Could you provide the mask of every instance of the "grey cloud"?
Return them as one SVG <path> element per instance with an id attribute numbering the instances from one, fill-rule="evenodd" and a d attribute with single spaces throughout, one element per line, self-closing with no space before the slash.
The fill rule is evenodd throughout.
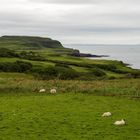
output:
<path id="1" fill-rule="evenodd" d="M 86 43 L 86 41 L 89 43 L 113 43 L 140 43 L 140 6 L 136 3 L 140 2 L 140 1 L 136 0 L 120 0 L 70 0 L 38 0 L 23 0 L 23 3 L 18 2 L 18 6 L 15 8 L 8 3 L 4 6 L 0 3 L 0 35 L 10 34 L 11 35 L 27 35 L 44 36 L 48 36 L 61 41 L 64 43 Z M 32 2 L 38 2 L 42 1 L 43 3 L 40 4 Z M 48 3 L 54 3 L 54 5 L 48 5 Z M 80 4 L 87 4 L 86 6 L 84 5 L 81 6 Z M 66 4 L 75 4 L 75 6 L 71 5 Z M 123 6 L 122 3 L 126 3 Z M 123 42 L 117 42 L 118 40 Z M 115 3 L 120 5 L 113 4 Z"/>
<path id="2" fill-rule="evenodd" d="M 40 3 L 41 2 L 46 3 L 61 4 L 92 4 L 107 3 L 132 3 L 130 2 L 136 3 L 140 3 L 140 1 L 138 0 L 30 0 L 28 1 L 35 2 L 39 2 Z"/>
<path id="3" fill-rule="evenodd" d="M 97 0 L 30 0 L 28 1 L 34 2 L 38 2 L 49 3 L 62 4 L 82 4 L 91 3 L 95 2 L 95 3 L 99 1 Z"/>

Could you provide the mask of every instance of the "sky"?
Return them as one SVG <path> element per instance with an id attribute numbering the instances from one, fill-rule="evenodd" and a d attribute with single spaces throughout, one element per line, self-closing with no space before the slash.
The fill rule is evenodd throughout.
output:
<path id="1" fill-rule="evenodd" d="M 60 41 L 64 44 L 109 44 L 140 44 L 140 0 L 0 0 L 0 36 L 7 35 L 24 35 L 35 36 L 50 37 Z"/>

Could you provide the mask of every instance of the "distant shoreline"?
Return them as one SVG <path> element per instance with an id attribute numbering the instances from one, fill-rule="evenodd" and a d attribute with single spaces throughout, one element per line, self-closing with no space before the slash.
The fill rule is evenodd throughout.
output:
<path id="1" fill-rule="evenodd" d="M 110 56 L 108 55 L 97 55 L 85 53 L 80 53 L 80 57 L 84 57 L 95 58 L 108 57 Z"/>

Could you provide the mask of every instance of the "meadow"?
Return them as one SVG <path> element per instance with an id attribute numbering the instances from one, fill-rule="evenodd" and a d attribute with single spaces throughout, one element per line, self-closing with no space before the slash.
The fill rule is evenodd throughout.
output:
<path id="1" fill-rule="evenodd" d="M 138 79 L 107 80 L 85 81 L 77 81 L 69 80 L 71 81 L 59 80 L 35 80 L 33 76 L 27 74 L 11 73 L 0 73 L 0 126 L 0 140 L 14 139 L 19 140 L 19 139 L 24 140 L 28 139 L 33 140 L 41 139 L 42 140 L 87 140 L 103 140 L 126 140 L 124 139 L 133 140 L 131 139 L 140 140 L 140 126 L 139 128 L 140 121 L 139 117 L 140 111 L 140 103 L 139 99 L 140 95 L 140 80 Z M 114 126 L 114 121 L 121 119 L 126 119 L 126 125 L 122 126 Z M 106 118 L 101 117 L 102 113 L 107 111 L 111 111 L 113 116 Z M 51 88 L 57 88 L 57 94 L 51 95 L 49 92 Z M 45 93 L 39 93 L 39 89 L 43 88 L 47 89 Z"/>
<path id="2" fill-rule="evenodd" d="M 139 126 L 140 122 L 139 117 L 140 111 L 139 109 L 140 105 L 140 101 L 136 100 L 125 99 L 113 97 L 104 97 L 89 95 L 78 93 L 76 94 L 72 93 L 70 94 L 60 94 L 53 96 L 48 95 L 44 95 L 16 96 L 6 96 L 0 97 L 0 135 L 0 139 L 3 140 L 13 139 L 20 140 L 39 140 L 37 139 L 46 140 L 104 140 L 126 140 L 140 140 L 140 130 Z M 124 118 L 127 123 L 125 126 L 113 126 L 114 121 L 118 120 Z M 101 114 L 105 111 L 110 111 L 113 113 L 112 117 L 106 118 L 101 117 Z"/>

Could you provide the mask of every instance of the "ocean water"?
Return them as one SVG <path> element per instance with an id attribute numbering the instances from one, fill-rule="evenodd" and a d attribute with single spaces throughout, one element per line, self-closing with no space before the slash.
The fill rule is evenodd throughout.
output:
<path id="1" fill-rule="evenodd" d="M 91 45 L 75 44 L 68 44 L 63 46 L 66 46 L 64 47 L 72 48 L 80 50 L 80 52 L 85 53 L 89 53 L 97 55 L 109 55 L 109 57 L 95 58 L 90 58 L 93 59 L 98 59 L 115 60 L 119 60 L 130 65 L 130 67 L 138 69 L 140 69 L 140 45 L 98 45 L 92 44 L 94 45 L 89 44 Z"/>

